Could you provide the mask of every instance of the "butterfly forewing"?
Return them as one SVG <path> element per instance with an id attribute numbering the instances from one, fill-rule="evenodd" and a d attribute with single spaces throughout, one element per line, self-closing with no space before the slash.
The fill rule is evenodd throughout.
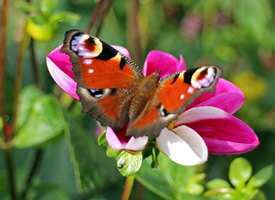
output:
<path id="1" fill-rule="evenodd" d="M 73 66 L 74 78 L 77 83 L 77 91 L 83 106 L 83 112 L 89 113 L 94 118 L 99 121 L 103 125 L 110 126 L 116 130 L 118 130 L 129 121 L 128 112 L 130 103 L 135 91 L 136 84 L 140 81 L 143 76 L 139 69 L 132 61 L 112 47 L 95 37 L 81 31 L 75 30 L 66 32 L 64 43 L 61 51 L 69 55 Z"/>

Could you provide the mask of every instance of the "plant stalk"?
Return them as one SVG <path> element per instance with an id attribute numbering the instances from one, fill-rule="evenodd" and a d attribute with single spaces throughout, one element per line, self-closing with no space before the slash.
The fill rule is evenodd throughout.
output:
<path id="1" fill-rule="evenodd" d="M 131 176 L 128 176 L 126 179 L 125 185 L 123 191 L 122 195 L 121 200 L 128 200 L 130 196 L 133 186 L 134 181 L 135 179 L 135 175 Z"/>
<path id="2" fill-rule="evenodd" d="M 4 83 L 5 65 L 6 46 L 6 32 L 7 18 L 8 6 L 8 2 L 7 0 L 3 0 L 2 9 L 1 31 L 1 32 L 0 55 L 0 115 L 1 119 L 3 122 L 3 130 L 5 130 L 6 121 L 5 104 L 5 100 Z M 5 134 L 3 137 L 5 138 Z"/>
<path id="3" fill-rule="evenodd" d="M 127 37 L 129 46 L 131 51 L 133 51 L 134 59 L 135 63 L 139 66 L 141 65 L 141 46 L 140 33 L 138 20 L 139 0 L 133 0 L 126 3 L 128 3 L 127 22 Z"/>
<path id="4" fill-rule="evenodd" d="M 23 62 L 26 46 L 27 37 L 26 28 L 26 23 L 25 22 L 23 34 L 20 44 L 19 51 L 16 68 L 15 87 L 14 101 L 13 114 L 13 122 L 12 124 L 15 130 L 17 117 L 18 112 L 18 108 L 20 92 L 22 83 Z"/>

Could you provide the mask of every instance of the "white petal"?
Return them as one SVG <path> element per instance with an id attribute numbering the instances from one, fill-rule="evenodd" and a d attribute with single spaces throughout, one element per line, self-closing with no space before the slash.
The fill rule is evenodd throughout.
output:
<path id="1" fill-rule="evenodd" d="M 132 136 L 131 138 L 125 146 L 125 149 L 128 150 L 138 151 L 144 149 L 144 148 L 148 141 L 148 137 L 147 136 L 139 137 L 136 138 Z"/>
<path id="2" fill-rule="evenodd" d="M 228 118 L 228 114 L 224 111 L 215 107 L 208 106 L 204 106 L 202 107 L 195 107 L 183 112 L 178 118 L 176 122 L 175 121 L 175 126 L 179 126 L 178 125 L 187 123 L 197 121 L 204 119 L 224 118 Z"/>
<path id="3" fill-rule="evenodd" d="M 138 151 L 144 149 L 148 141 L 148 137 L 146 136 L 140 137 L 134 138 L 136 137 L 131 137 L 129 141 L 123 141 L 119 139 L 113 129 L 109 127 L 107 127 L 106 134 L 106 139 L 108 143 L 112 149 L 121 150 L 127 150 Z"/>
<path id="4" fill-rule="evenodd" d="M 207 160 L 208 154 L 207 147 L 203 140 L 198 133 L 197 133 L 192 129 L 186 126 L 179 126 L 172 131 L 166 128 L 164 128 L 159 136 L 156 140 L 156 144 L 160 151 L 168 156 L 170 159 L 179 164 L 189 166 L 198 165 L 203 163 Z"/>

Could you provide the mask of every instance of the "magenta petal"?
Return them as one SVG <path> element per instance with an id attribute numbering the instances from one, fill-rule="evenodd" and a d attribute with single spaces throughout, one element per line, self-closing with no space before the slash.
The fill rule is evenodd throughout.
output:
<path id="1" fill-rule="evenodd" d="M 73 79 L 72 66 L 70 62 L 69 63 L 69 58 L 66 54 L 62 53 L 59 52 L 60 48 L 59 46 L 58 48 L 53 51 L 47 56 L 46 60 L 49 72 L 55 81 L 59 86 L 62 89 L 71 96 L 77 100 L 79 100 L 79 98 L 76 92 L 76 83 Z"/>
<path id="2" fill-rule="evenodd" d="M 155 50 L 154 50 L 148 53 L 143 69 L 143 73 L 146 77 L 147 76 L 153 73 L 158 70 L 160 71 L 160 77 L 163 78 L 163 77 L 179 71 L 186 70 L 186 67 L 183 59 L 181 55 L 180 57 L 180 61 L 179 61 L 173 56 L 167 53 L 161 51 Z"/>
<path id="3" fill-rule="evenodd" d="M 50 53 L 47 57 L 62 71 L 67 75 L 73 79 L 74 75 L 73 76 L 72 65 L 70 61 L 70 57 L 67 54 L 60 52 L 62 45 L 60 45 Z"/>
<path id="4" fill-rule="evenodd" d="M 243 122 L 237 118 L 217 108 L 212 107 L 202 107 L 193 109 L 197 109 L 198 121 L 195 118 L 193 114 L 193 121 L 186 122 L 185 125 L 193 129 L 202 136 L 206 143 L 210 153 L 219 154 L 235 154 L 244 153 L 250 151 L 260 144 L 254 131 L 247 125 Z M 200 113 L 200 109 L 209 109 L 209 108 L 213 109 L 209 115 L 215 114 L 215 112 L 220 112 L 218 113 L 224 112 L 224 115 L 217 115 L 217 118 L 209 118 L 203 119 L 199 116 L 201 112 Z"/>
<path id="5" fill-rule="evenodd" d="M 242 92 L 239 88 L 232 83 L 224 79 L 220 78 L 217 84 L 215 93 L 205 93 L 203 94 L 192 103 L 187 109 L 194 107 L 207 106 L 211 106 L 219 108 L 231 114 L 235 112 L 241 107 L 245 100 L 244 94 Z"/>

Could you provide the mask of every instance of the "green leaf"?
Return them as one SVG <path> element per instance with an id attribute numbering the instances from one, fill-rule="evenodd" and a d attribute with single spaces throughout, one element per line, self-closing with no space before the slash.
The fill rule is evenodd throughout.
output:
<path id="1" fill-rule="evenodd" d="M 46 41 L 53 39 L 53 38 L 56 34 L 58 29 L 58 26 L 55 24 L 51 24 L 46 21 L 42 21 L 40 20 L 41 16 L 37 16 L 29 18 L 26 28 L 27 33 L 33 38 L 37 40 Z"/>
<path id="2" fill-rule="evenodd" d="M 196 167 L 188 167 L 177 164 L 172 161 L 166 156 L 162 154 L 159 154 L 158 159 L 158 168 L 153 170 L 151 167 L 151 161 L 150 157 L 149 157 L 143 161 L 143 164 L 141 169 L 136 176 L 136 179 L 141 183 L 148 189 L 155 193 L 164 199 L 175 199 L 179 196 L 183 196 L 184 194 L 188 192 L 192 193 L 194 191 L 200 191 L 198 190 L 191 190 L 197 186 L 192 187 L 193 181 L 192 183 L 192 178 L 196 176 Z M 190 191 L 186 191 L 187 187 L 191 187 L 190 188 Z M 197 176 L 195 179 L 201 180 L 201 176 L 197 179 Z"/>
<path id="3" fill-rule="evenodd" d="M 70 131 L 66 135 L 68 139 L 71 152 L 71 160 L 73 161 L 76 178 L 79 189 L 84 192 L 93 191 L 99 188 L 103 188 L 107 185 L 115 182 L 122 176 L 117 172 L 115 160 L 110 158 L 106 157 L 105 148 L 99 147 L 97 144 L 96 139 L 92 131 L 88 132 L 82 128 L 81 124 L 71 116 L 71 113 L 66 113 L 66 118 L 69 122 L 69 127 Z"/>
<path id="4" fill-rule="evenodd" d="M 191 184 L 189 184 L 185 191 L 186 193 L 195 195 L 199 195 L 203 192 L 204 188 L 201 184 L 193 183 Z"/>
<path id="5" fill-rule="evenodd" d="M 97 141 L 98 145 L 101 146 L 108 146 L 108 143 L 106 139 L 106 131 L 103 132 L 103 133 L 98 136 Z"/>
<path id="6" fill-rule="evenodd" d="M 40 8 L 43 13 L 47 15 L 48 14 L 52 12 L 57 3 L 57 0 L 42 0 L 40 4 Z"/>
<path id="7" fill-rule="evenodd" d="M 249 187 L 247 188 L 256 188 L 260 187 L 266 183 L 271 177 L 273 172 L 273 166 L 271 165 L 269 165 L 263 168 L 254 175 L 253 175 L 249 181 L 247 186 Z"/>
<path id="8" fill-rule="evenodd" d="M 206 187 L 210 190 L 222 188 L 231 188 L 230 184 L 225 180 L 221 179 L 214 179 L 210 181 L 206 184 Z"/>
<path id="9" fill-rule="evenodd" d="M 19 110 L 29 109 L 25 111 L 27 113 L 18 112 L 18 116 L 19 120 L 24 121 L 24 123 L 18 122 L 19 126 L 15 137 L 14 136 L 13 145 L 19 148 L 24 148 L 33 146 L 38 145 L 44 143 L 49 140 L 52 139 L 58 135 L 63 132 L 67 125 L 65 121 L 59 104 L 53 96 L 44 95 L 34 100 L 33 95 L 27 95 L 33 103 L 32 105 L 29 105 L 28 98 L 24 99 L 26 101 L 20 101 L 19 107 L 21 107 Z M 38 93 L 33 94 L 38 96 Z M 28 115 L 25 114 L 28 113 Z"/>
<path id="10" fill-rule="evenodd" d="M 106 149 L 106 155 L 109 157 L 113 157 L 117 156 L 117 155 L 120 151 L 121 150 L 117 150 L 113 149 L 108 145 Z"/>
<path id="11" fill-rule="evenodd" d="M 124 176 L 130 176 L 136 174 L 139 170 L 142 164 L 143 157 L 141 151 L 138 152 L 133 154 L 126 151 L 123 151 L 118 155 L 117 160 L 117 167 L 120 173 Z"/>
<path id="12" fill-rule="evenodd" d="M 59 11 L 61 12 L 57 12 L 52 15 L 51 16 L 49 19 L 49 23 L 53 24 L 55 23 L 64 22 L 74 24 L 80 20 L 80 15 L 67 11 Z"/>
<path id="13" fill-rule="evenodd" d="M 249 178 L 250 178 L 252 173 L 252 169 L 251 165 L 248 160 L 247 160 L 243 158 L 236 158 L 231 162 L 229 170 L 229 178 L 231 182 L 237 189 L 238 190 L 242 190 L 240 189 L 244 188 L 245 184 Z"/>
<path id="14" fill-rule="evenodd" d="M 26 12 L 38 12 L 38 8 L 35 4 L 23 1 L 16 1 L 15 3 L 16 7 Z"/>
<path id="15" fill-rule="evenodd" d="M 215 189 L 205 192 L 203 196 L 208 199 L 209 198 L 210 198 L 214 200 L 239 200 L 243 199 L 240 194 L 239 192 L 234 189 L 230 188 L 218 188 L 220 189 Z"/>
<path id="16" fill-rule="evenodd" d="M 32 111 L 32 108 L 34 104 L 38 99 L 44 95 L 41 90 L 38 89 L 34 87 L 30 86 L 31 87 L 27 87 L 22 90 L 19 101 L 18 114 L 16 124 L 16 129 L 20 128 L 21 127 L 25 124 L 29 117 Z"/>

